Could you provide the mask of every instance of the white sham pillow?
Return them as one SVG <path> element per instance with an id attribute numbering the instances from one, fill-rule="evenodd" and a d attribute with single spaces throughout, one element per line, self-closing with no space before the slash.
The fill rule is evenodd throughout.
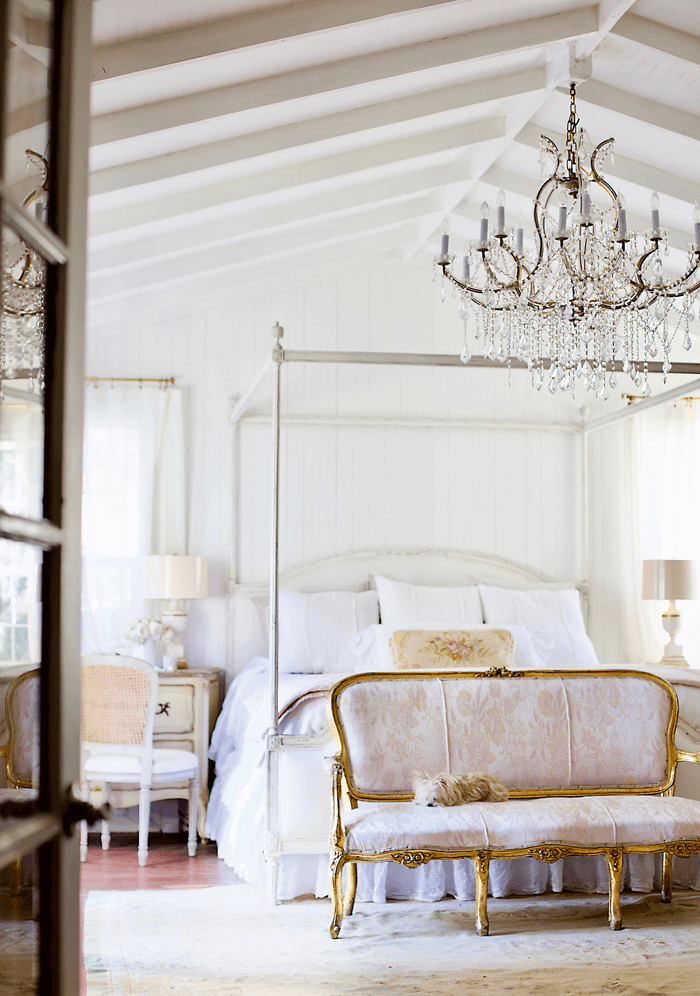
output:
<path id="1" fill-rule="evenodd" d="M 486 622 L 491 625 L 528 625 L 547 631 L 552 640 L 551 653 L 547 666 L 553 668 L 599 667 L 599 663 L 592 643 L 586 633 L 578 590 L 573 588 L 555 590 L 549 589 L 525 590 L 504 588 L 478 584 Z"/>
<path id="2" fill-rule="evenodd" d="M 286 590 L 279 590 L 279 643 L 278 658 L 280 671 L 288 673 L 331 673 L 350 670 L 353 662 L 344 649 L 362 631 L 379 622 L 378 599 L 376 591 L 303 593 Z"/>
<path id="3" fill-rule="evenodd" d="M 371 626 L 349 641 L 340 657 L 347 667 L 355 673 L 392 671 L 397 669 L 393 662 L 389 644 L 394 628 L 383 624 Z M 555 637 L 553 632 L 529 626 L 506 626 L 500 627 L 511 632 L 515 640 L 514 657 L 514 667 L 536 670 L 550 666 L 549 661 Z M 412 629 L 434 629 L 432 625 L 421 623 L 411 626 Z M 469 624 L 469 629 L 489 629 L 489 624 Z M 450 630 L 464 628 L 461 623 L 457 625 L 449 624 L 443 628 Z"/>
<path id="4" fill-rule="evenodd" d="M 375 575 L 382 624 L 388 626 L 393 630 L 422 627 L 431 629 L 468 627 L 484 622 L 478 585 L 463 587 L 437 587 L 414 585 L 393 580 L 380 575 Z"/>

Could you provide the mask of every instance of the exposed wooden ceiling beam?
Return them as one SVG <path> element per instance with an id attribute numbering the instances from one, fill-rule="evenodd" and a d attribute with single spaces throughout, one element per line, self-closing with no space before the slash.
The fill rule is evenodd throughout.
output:
<path id="1" fill-rule="evenodd" d="M 664 52 L 678 59 L 695 64 L 700 66 L 700 38 L 696 35 L 683 32 L 656 21 L 650 20 L 632 13 L 626 13 L 611 29 L 611 34 L 619 36 L 651 49 Z"/>
<path id="2" fill-rule="evenodd" d="M 608 160 L 605 165 L 605 174 L 627 181 L 641 187 L 673 197 L 691 204 L 700 199 L 700 185 L 688 179 L 671 174 L 658 168 L 623 156 L 616 151 L 613 164 Z M 538 150 L 542 129 L 529 123 L 515 138 L 515 142 Z M 546 133 L 562 150 L 565 146 L 565 136 L 547 129 Z"/>
<path id="3" fill-rule="evenodd" d="M 138 234 L 132 230 L 91 240 L 88 261 L 91 273 L 99 273 L 123 266 L 126 260 L 132 265 L 186 254 L 210 245 L 243 236 L 248 232 L 261 232 L 344 212 L 361 209 L 371 204 L 377 205 L 462 182 L 465 174 L 465 165 L 459 162 L 425 168 L 379 180 L 357 183 L 324 193 L 297 197 L 275 203 L 227 209 L 223 207 L 216 217 L 200 224 L 148 235 L 132 242 L 128 239 Z"/>
<path id="4" fill-rule="evenodd" d="M 120 268 L 105 274 L 92 274 L 88 280 L 88 295 L 91 301 L 113 300 L 141 293 L 146 289 L 167 288 L 175 282 L 184 281 L 210 273 L 226 274 L 232 269 L 256 262 L 261 266 L 275 268 L 278 257 L 306 251 L 316 247 L 321 259 L 329 245 L 411 222 L 427 214 L 441 215 L 441 206 L 438 195 L 429 194 L 419 198 L 354 213 L 345 217 L 327 219 L 274 234 L 250 232 L 247 237 L 170 259 Z"/>
<path id="5" fill-rule="evenodd" d="M 380 7 L 375 0 L 308 0 L 302 3 L 295 3 L 219 19 L 205 21 L 172 31 L 98 47 L 93 52 L 93 82 L 159 68 L 293 37 L 385 16 L 447 4 L 445 0 L 382 0 Z"/>
<path id="6" fill-rule="evenodd" d="M 601 0 L 599 8 L 599 24 L 598 31 L 578 41 L 575 47 L 575 53 L 578 59 L 584 59 L 591 55 L 600 44 L 607 34 L 613 30 L 615 24 L 629 9 L 636 0 Z"/>
<path id="7" fill-rule="evenodd" d="M 513 73 L 487 78 L 386 101 L 265 130 L 92 172 L 90 176 L 90 194 L 99 194 L 164 179 L 342 136 L 479 104 L 544 88 L 547 83 L 546 66 L 541 65 Z"/>
<path id="8" fill-rule="evenodd" d="M 170 308 L 197 300 L 206 299 L 209 303 L 227 294 L 232 290 L 250 285 L 263 285 L 269 290 L 272 281 L 275 289 L 279 289 L 280 281 L 291 274 L 321 269 L 335 263 L 344 263 L 349 266 L 355 259 L 369 256 L 384 262 L 398 258 L 389 254 L 415 238 L 415 224 L 410 223 L 387 231 L 347 240 L 325 247 L 320 254 L 317 248 L 275 259 L 273 268 L 262 271 L 259 261 L 232 270 L 225 275 L 213 274 L 198 276 L 191 280 L 174 282 L 168 289 L 167 297 L 159 287 L 155 292 L 147 290 L 137 295 L 120 300 L 92 302 L 88 296 L 87 326 L 93 328 L 100 324 L 137 317 L 141 323 L 149 311 L 160 310 L 166 305 Z"/>
<path id="9" fill-rule="evenodd" d="M 700 141 L 700 116 L 649 99 L 627 91 L 620 90 L 601 82 L 591 79 L 581 84 L 577 91 L 578 101 L 584 101 L 678 135 Z"/>
<path id="10" fill-rule="evenodd" d="M 216 207 L 220 205 L 335 177 L 341 177 L 372 168 L 408 161 L 424 156 L 502 138 L 505 132 L 505 120 L 498 117 L 400 139 L 283 168 L 254 174 L 205 187 L 94 213 L 89 218 L 89 235 L 99 235 Z"/>
<path id="11" fill-rule="evenodd" d="M 547 16 L 488 28 L 305 68 L 266 78 L 117 111 L 92 118 L 91 145 L 95 146 L 285 101 L 293 100 L 415 72 L 535 47 L 539 48 L 553 42 L 575 39 L 596 31 L 598 26 L 598 7 L 592 5 Z"/>

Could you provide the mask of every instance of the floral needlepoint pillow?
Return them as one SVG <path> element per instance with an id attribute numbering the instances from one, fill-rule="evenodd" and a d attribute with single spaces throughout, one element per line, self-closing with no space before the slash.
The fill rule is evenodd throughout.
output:
<path id="1" fill-rule="evenodd" d="M 397 669 L 486 669 L 496 666 L 511 668 L 514 663 L 515 642 L 512 633 L 506 629 L 491 629 L 482 628 L 471 630 L 399 630 L 394 632 L 389 642 L 393 662 Z"/>

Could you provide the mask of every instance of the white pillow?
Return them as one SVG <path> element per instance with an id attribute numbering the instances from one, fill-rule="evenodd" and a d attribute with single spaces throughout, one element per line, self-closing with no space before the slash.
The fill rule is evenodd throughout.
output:
<path id="1" fill-rule="evenodd" d="M 331 673 L 350 669 L 348 660 L 344 654 L 344 647 L 363 630 L 379 621 L 377 592 L 373 591 L 359 592 L 325 592 L 309 594 L 285 590 L 279 590 L 279 668 L 281 672 L 316 673 Z"/>
<path id="2" fill-rule="evenodd" d="M 460 628 L 482 623 L 483 617 L 478 586 L 458 587 L 435 587 L 414 585 L 396 581 L 376 574 L 375 580 L 379 597 L 381 623 L 394 629 L 416 628 L 418 623 L 423 628 Z"/>
<path id="3" fill-rule="evenodd" d="M 371 626 L 349 641 L 342 654 L 342 660 L 347 662 L 347 669 L 356 672 L 379 672 L 396 670 L 389 647 L 389 640 L 395 629 L 382 623 L 381 624 Z M 554 632 L 529 626 L 503 626 L 512 633 L 515 641 L 514 656 L 514 666 L 521 668 L 537 670 L 547 667 L 554 642 Z M 489 624 L 469 624 L 469 629 L 488 629 Z M 410 628 L 417 629 L 434 629 L 432 625 L 420 623 Z M 445 629 L 459 629 L 464 627 L 460 624 L 446 624 Z"/>
<path id="4" fill-rule="evenodd" d="M 479 584 L 479 589 L 486 623 L 493 625 L 530 625 L 549 632 L 553 641 L 548 667 L 556 668 L 598 667 L 599 663 L 594 648 L 586 632 L 580 604 L 580 595 L 577 589 L 545 590 L 517 590 Z"/>

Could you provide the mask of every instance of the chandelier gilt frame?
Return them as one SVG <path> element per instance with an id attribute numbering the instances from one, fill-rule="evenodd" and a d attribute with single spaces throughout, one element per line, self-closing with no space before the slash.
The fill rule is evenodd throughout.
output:
<path id="1" fill-rule="evenodd" d="M 668 232 L 660 227 L 658 194 L 652 196 L 650 229 L 642 234 L 628 231 L 624 199 L 602 175 L 603 162 L 613 153 L 614 138 L 604 140 L 587 153 L 588 137 L 580 125 L 576 107 L 576 86 L 572 82 L 565 149 L 561 152 L 552 140 L 542 135 L 540 145 L 541 185 L 533 201 L 534 251 L 523 252 L 523 222 L 508 230 L 505 224 L 505 194 L 499 193 L 496 227 L 489 229 L 489 206 L 483 203 L 479 238 L 463 256 L 461 279 L 452 270 L 456 255 L 449 251 L 449 237 L 443 230 L 441 252 L 433 257 L 434 276 L 442 270 L 444 300 L 446 280 L 460 299 L 459 313 L 464 322 L 465 345 L 460 359 L 469 362 L 468 324 L 473 324 L 473 334 L 487 358 L 510 364 L 513 359 L 525 361 L 538 391 L 549 375 L 549 391 L 574 391 L 577 381 L 603 399 L 616 384 L 616 360 L 646 398 L 651 392 L 648 363 L 661 353 L 664 382 L 671 369 L 670 351 L 678 330 L 682 330 L 684 348 L 692 347 L 689 331 L 700 286 L 700 208 L 694 207 L 694 241 L 687 246 L 687 265 L 682 276 L 665 279 L 662 257 L 668 254 Z"/>

